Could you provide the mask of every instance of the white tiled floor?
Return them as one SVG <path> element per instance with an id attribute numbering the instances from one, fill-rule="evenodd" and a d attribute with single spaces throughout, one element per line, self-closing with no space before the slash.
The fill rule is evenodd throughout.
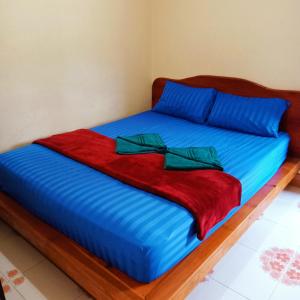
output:
<path id="1" fill-rule="evenodd" d="M 187 300 L 216 300 L 239 299 L 262 300 L 300 300 L 300 257 L 296 259 L 297 252 L 300 254 L 300 188 L 288 187 L 285 191 L 281 193 L 266 211 L 260 219 L 258 219 L 215 267 L 213 273 L 192 292 Z M 265 257 L 267 252 L 267 261 L 264 266 Z M 270 259 L 268 255 L 273 255 Z"/>
<path id="2" fill-rule="evenodd" d="M 213 271 L 203 282 L 199 284 L 186 300 L 300 300 L 300 188 L 289 187 L 281 193 L 260 219 L 256 221 L 228 253 L 215 267 Z M 84 300 L 89 299 L 88 295 L 71 280 L 5 224 L 0 221 L 0 273 L 6 292 L 7 300 L 36 300 L 40 299 L 61 300 Z"/>

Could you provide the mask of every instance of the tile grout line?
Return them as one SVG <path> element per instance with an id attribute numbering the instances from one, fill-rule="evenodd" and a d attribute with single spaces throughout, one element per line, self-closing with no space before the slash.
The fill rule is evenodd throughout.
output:
<path id="1" fill-rule="evenodd" d="M 16 288 L 14 288 L 15 290 L 21 297 L 22 298 L 25 300 L 26 300 L 25 296 L 19 292 Z"/>
<path id="2" fill-rule="evenodd" d="M 227 289 L 234 292 L 235 293 L 244 298 L 248 300 L 252 300 L 251 299 L 242 294 L 231 288 L 227 286 L 221 282 L 211 277 L 210 278 L 210 279 L 216 282 Z"/>
<path id="3" fill-rule="evenodd" d="M 45 259 L 44 255 L 40 261 L 36 263 L 32 266 L 22 271 L 11 262 L 0 250 L 0 255 L 1 255 L 5 258 L 10 262 L 14 269 L 18 270 L 23 276 L 25 278 L 29 281 L 30 281 L 27 277 L 25 273 L 26 273 L 30 270 L 39 265 L 43 262 L 46 261 L 46 257 Z M 7 275 L 0 270 L 0 274 L 2 274 L 5 279 L 13 286 L 16 291 L 20 294 L 16 288 L 15 289 L 14 284 Z M 31 244 L 30 246 L 32 247 Z M 23 298 L 25 299 L 24 296 Z"/>
<path id="4" fill-rule="evenodd" d="M 39 253 L 42 257 L 42 259 L 40 260 L 32 266 L 29 267 L 21 271 L 21 270 L 14 265 L 15 268 L 19 270 L 19 271 L 25 275 L 25 272 L 29 271 L 29 270 L 38 265 L 44 261 L 48 259 L 36 248 L 22 236 L 16 232 L 14 230 L 14 232 L 13 236 L 10 236 L 5 239 L 6 240 L 11 239 L 17 237 L 21 238 L 24 241 L 32 248 Z M 1 247 L 0 249 L 0 253 L 10 261 L 6 255 L 1 251 Z"/>
<path id="5" fill-rule="evenodd" d="M 42 257 L 44 258 L 32 266 L 28 268 L 22 272 L 25 276 L 26 278 L 26 273 L 28 272 L 39 265 L 48 260 L 46 257 Z"/>
<path id="6" fill-rule="evenodd" d="M 277 284 L 272 291 L 272 292 L 269 297 L 268 300 L 271 300 L 274 295 L 276 290 L 280 284 L 279 281 Z"/>
<path id="7" fill-rule="evenodd" d="M 20 275 L 22 275 L 24 278 L 25 279 L 32 284 L 35 289 L 35 285 L 26 277 L 25 272 L 26 272 L 36 266 L 40 264 L 44 261 L 44 258 L 39 262 L 25 271 L 22 271 L 17 268 L 7 257 L 0 252 L 0 254 L 1 254 L 12 264 L 13 268 L 19 271 Z M 19 294 L 22 299 L 26 300 L 30 300 L 32 299 L 27 299 L 25 295 L 23 295 L 11 280 L 6 274 L 8 273 L 6 271 L 3 276 L 4 278 L 10 285 L 14 290 L 15 292 Z M 0 272 L 0 274 L 4 274 L 2 273 Z"/>
<path id="8" fill-rule="evenodd" d="M 263 220 L 274 223 L 275 224 L 280 227 L 287 229 L 290 229 L 290 227 L 285 225 L 286 224 L 283 224 L 279 222 L 277 222 L 271 219 L 267 218 L 262 218 Z"/>
<path id="9" fill-rule="evenodd" d="M 256 249 L 249 246 L 239 241 L 237 241 L 237 243 L 235 244 L 237 244 L 248 249 L 248 250 L 252 250 L 254 252 L 259 252 L 260 249 Z M 226 256 L 227 255 L 223 256 L 226 257 Z"/>
<path id="10" fill-rule="evenodd" d="M 248 300 L 252 300 L 246 296 L 245 296 L 241 294 L 237 291 L 226 285 L 213 277 L 211 276 L 214 274 L 207 276 L 224 287 L 234 292 L 239 295 Z M 255 253 L 259 251 L 257 250 L 256 250 L 243 244 L 238 241 L 236 244 L 240 244 L 239 245 L 248 249 L 254 252 Z M 223 257 L 224 258 L 225 258 L 227 254 Z M 251 228 L 251 227 L 252 226 L 248 227 Z"/>
<path id="11" fill-rule="evenodd" d="M 254 251 L 255 252 L 259 252 L 259 249 L 252 248 L 252 247 L 247 245 L 242 242 L 238 241 L 237 244 L 238 244 L 249 249 L 250 250 Z"/>
<path id="12" fill-rule="evenodd" d="M 273 296 L 276 290 L 280 284 L 280 281 L 277 281 L 277 282 L 270 295 L 268 298 L 268 300 L 272 300 L 271 299 Z M 283 276 L 282 274 L 281 277 Z"/>

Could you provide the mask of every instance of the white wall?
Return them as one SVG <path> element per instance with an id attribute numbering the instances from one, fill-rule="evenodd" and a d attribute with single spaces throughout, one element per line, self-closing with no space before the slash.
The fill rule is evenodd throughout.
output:
<path id="1" fill-rule="evenodd" d="M 152 0 L 152 77 L 163 76 L 179 78 L 202 74 L 209 74 L 241 77 L 255 81 L 275 88 L 300 89 L 300 0 L 253 0 L 249 1 L 241 0 Z"/>
<path id="2" fill-rule="evenodd" d="M 242 77 L 276 88 L 300 89 L 300 0 L 294 0 L 149 0 L 0 0 L 0 152 L 43 136 L 58 132 L 85 127 L 89 127 L 147 109 L 150 105 L 151 80 L 160 76 L 179 78 L 202 74 L 211 74 Z"/>
<path id="3" fill-rule="evenodd" d="M 84 127 L 89 127 L 149 108 L 151 79 L 150 54 L 150 1 L 144 0 L 0 0 L 0 151 L 31 141 L 35 138 L 58 132 Z"/>

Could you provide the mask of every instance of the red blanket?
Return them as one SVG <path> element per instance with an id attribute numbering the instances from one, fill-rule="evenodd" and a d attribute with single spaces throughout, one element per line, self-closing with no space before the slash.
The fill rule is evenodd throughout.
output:
<path id="1" fill-rule="evenodd" d="M 162 154 L 119 155 L 115 153 L 115 140 L 86 129 L 80 129 L 75 131 L 51 136 L 47 138 L 36 140 L 35 143 L 45 146 L 75 160 L 87 165 L 123 182 L 141 189 L 166 198 L 179 204 L 189 210 L 196 220 L 198 229 L 198 238 L 203 239 L 208 231 L 217 223 L 223 219 L 231 209 L 240 204 L 241 190 L 241 184 L 237 179 L 226 173 L 216 170 L 172 171 L 163 169 L 163 162 L 164 158 Z"/>

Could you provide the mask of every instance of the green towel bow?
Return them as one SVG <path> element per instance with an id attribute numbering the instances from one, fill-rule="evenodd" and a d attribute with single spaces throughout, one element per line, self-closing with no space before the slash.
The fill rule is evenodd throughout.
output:
<path id="1" fill-rule="evenodd" d="M 170 170 L 184 170 L 207 169 L 215 169 L 223 171 L 223 167 L 218 158 L 216 149 L 213 147 L 197 147 L 175 148 L 167 148 L 159 134 L 138 134 L 138 135 L 122 137 L 117 137 L 116 142 L 116 152 L 119 154 L 137 154 L 160 153 L 165 155 L 164 168 Z"/>

